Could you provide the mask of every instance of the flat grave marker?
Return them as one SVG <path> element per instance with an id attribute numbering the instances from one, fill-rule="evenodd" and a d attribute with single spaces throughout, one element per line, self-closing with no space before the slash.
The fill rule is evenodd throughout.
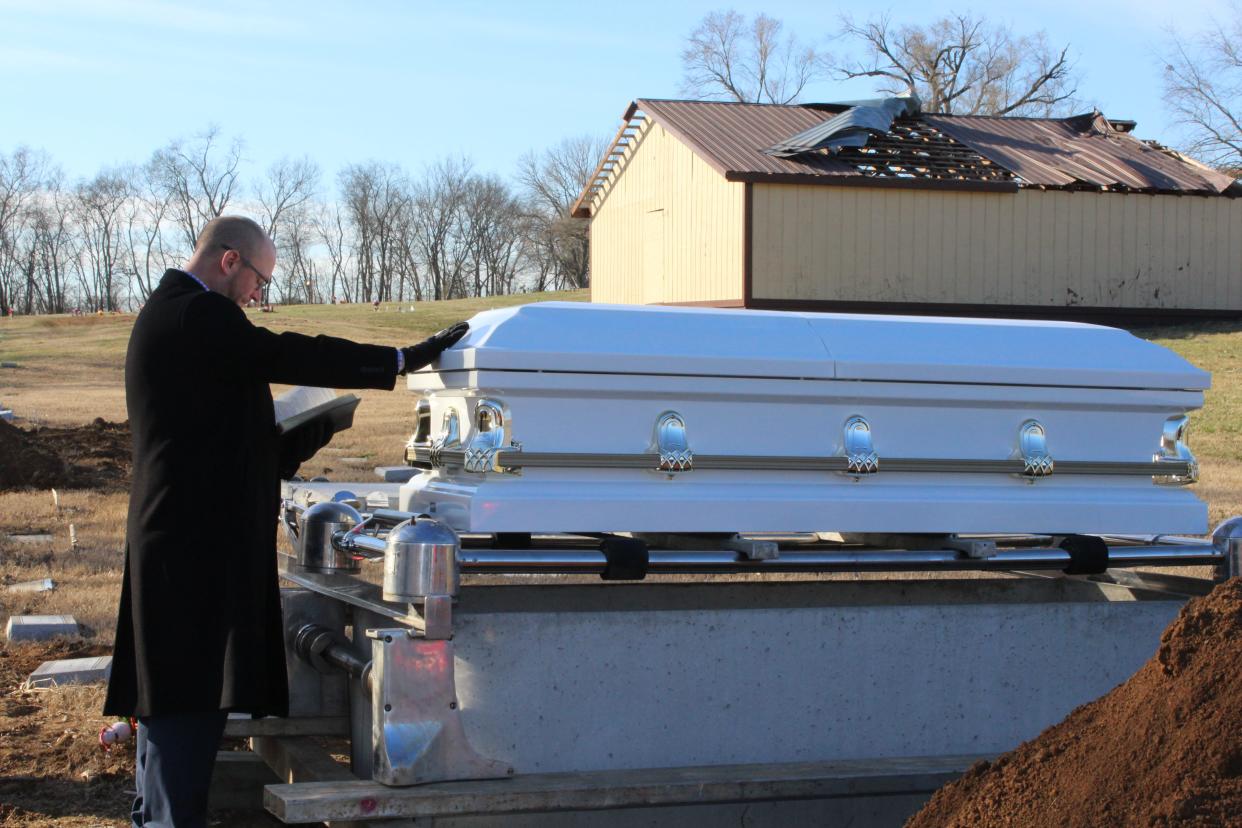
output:
<path id="1" fill-rule="evenodd" d="M 79 634 L 77 622 L 72 615 L 14 615 L 9 618 L 6 627 L 6 637 L 11 641 L 41 641 L 60 636 L 75 637 Z"/>
<path id="2" fill-rule="evenodd" d="M 57 660 L 44 662 L 31 674 L 26 683 L 27 687 L 32 689 L 106 681 L 110 673 L 112 656 L 107 655 L 82 658 Z"/>

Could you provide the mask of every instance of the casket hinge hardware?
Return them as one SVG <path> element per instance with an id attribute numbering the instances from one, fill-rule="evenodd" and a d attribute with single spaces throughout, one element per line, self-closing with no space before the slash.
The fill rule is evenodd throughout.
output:
<path id="1" fill-rule="evenodd" d="M 1153 457 L 1153 463 L 1185 463 L 1185 474 L 1153 475 L 1153 482 L 1159 485 L 1185 485 L 1195 483 L 1199 476 L 1199 467 L 1196 458 L 1187 445 L 1189 426 L 1189 418 L 1183 414 L 1166 419 L 1162 433 L 1159 451 Z"/>
<path id="2" fill-rule="evenodd" d="M 873 447 L 871 426 L 864 417 L 856 415 L 848 418 L 844 424 L 843 435 L 844 453 L 847 465 L 844 473 L 856 477 L 878 473 L 880 469 L 880 460 Z"/>
<path id="3" fill-rule="evenodd" d="M 684 418 L 676 411 L 668 411 L 658 416 L 655 428 L 655 443 L 659 458 L 657 467 L 658 471 L 672 474 L 693 470 L 693 453 L 689 447 Z"/>
<path id="4" fill-rule="evenodd" d="M 1024 467 L 1021 476 L 1031 482 L 1037 479 L 1051 475 L 1054 470 L 1054 461 L 1047 451 L 1046 438 L 1046 430 L 1039 421 L 1032 419 L 1026 421 L 1020 426 L 1018 438 L 1019 452 Z"/>
<path id="5" fill-rule="evenodd" d="M 515 469 L 507 467 L 501 462 L 504 453 L 520 451 L 520 445 L 509 439 L 511 424 L 502 404 L 496 401 L 484 399 L 476 404 L 474 434 L 464 453 L 464 471 L 481 474 L 489 472 L 516 473 Z"/>

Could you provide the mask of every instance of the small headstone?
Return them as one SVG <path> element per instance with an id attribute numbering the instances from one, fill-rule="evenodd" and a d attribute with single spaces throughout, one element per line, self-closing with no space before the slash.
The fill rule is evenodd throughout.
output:
<path id="1" fill-rule="evenodd" d="M 15 369 L 19 367 L 18 363 L 9 361 L 0 362 L 0 368 L 8 368 Z"/>
<path id="2" fill-rule="evenodd" d="M 42 543 L 49 543 L 53 541 L 53 535 L 46 533 L 23 533 L 21 534 L 12 534 L 6 535 L 7 539 L 14 542 L 31 544 Z"/>
<path id="3" fill-rule="evenodd" d="M 77 623 L 72 615 L 32 615 L 18 616 L 10 616 L 6 628 L 6 637 L 11 641 L 41 641 L 60 636 L 76 637 L 79 631 Z"/>
<path id="4" fill-rule="evenodd" d="M 12 592 L 37 592 L 50 591 L 55 588 L 55 583 L 52 578 L 45 578 L 36 580 L 13 583 L 7 587 L 7 591 Z"/>
<path id="5" fill-rule="evenodd" d="M 411 479 L 415 475 L 420 473 L 421 469 L 408 466 L 379 466 L 374 468 L 374 473 L 380 478 L 386 482 L 404 483 Z"/>
<path id="6" fill-rule="evenodd" d="M 27 688 L 46 688 L 71 684 L 84 684 L 108 680 L 112 663 L 112 655 L 92 657 L 49 661 L 41 664 L 29 677 L 26 683 Z"/>
<path id="7" fill-rule="evenodd" d="M 367 458 L 359 457 L 341 457 L 338 461 L 345 463 L 358 464 L 362 464 L 367 462 Z"/>
<path id="8" fill-rule="evenodd" d="M 5 420 L 3 421 L 9 422 L 13 421 L 14 417 L 13 411 L 8 409 L 0 410 L 0 420 Z"/>

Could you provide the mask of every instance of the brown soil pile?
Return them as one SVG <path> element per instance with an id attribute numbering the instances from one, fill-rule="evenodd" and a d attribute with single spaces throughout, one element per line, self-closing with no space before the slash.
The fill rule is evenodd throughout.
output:
<path id="1" fill-rule="evenodd" d="M 905 828 L 1015 828 L 1141 826 L 1145 828 L 1242 826 L 1242 579 L 1235 578 L 1217 587 L 1210 595 L 1190 602 L 1163 635 L 1158 653 L 1125 683 L 1098 700 L 1075 710 L 1061 723 L 995 761 L 979 763 L 957 781 L 942 788 Z"/>
<path id="2" fill-rule="evenodd" d="M 0 491 L 28 488 L 94 489 L 105 491 L 125 490 L 129 485 L 131 458 L 129 423 L 112 423 L 98 418 L 90 424 L 78 427 L 63 428 L 43 426 L 27 431 L 0 420 Z"/>

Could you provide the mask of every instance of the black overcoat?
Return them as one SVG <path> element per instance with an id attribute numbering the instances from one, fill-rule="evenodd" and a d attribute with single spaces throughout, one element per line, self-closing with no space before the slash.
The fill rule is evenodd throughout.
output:
<path id="1" fill-rule="evenodd" d="M 279 497 L 278 444 L 269 382 L 341 388 L 393 388 L 396 375 L 396 349 L 327 337 L 273 332 L 253 325 L 235 302 L 206 289 L 182 271 L 167 271 L 134 323 L 125 363 L 126 398 L 134 449 L 123 584 L 105 713 L 122 716 L 224 710 L 276 715 L 287 713 L 288 698 L 275 549 Z"/>

